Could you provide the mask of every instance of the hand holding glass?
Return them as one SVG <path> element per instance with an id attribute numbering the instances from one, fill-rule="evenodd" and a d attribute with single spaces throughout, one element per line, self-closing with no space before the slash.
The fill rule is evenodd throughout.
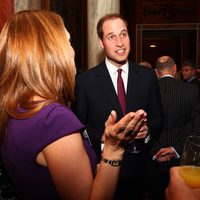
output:
<path id="1" fill-rule="evenodd" d="M 191 188 L 200 188 L 200 136 L 189 136 L 185 144 L 181 161 L 180 175 Z"/>

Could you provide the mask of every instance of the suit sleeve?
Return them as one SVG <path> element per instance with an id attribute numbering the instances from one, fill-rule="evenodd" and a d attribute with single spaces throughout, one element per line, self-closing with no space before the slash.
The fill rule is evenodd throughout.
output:
<path id="1" fill-rule="evenodd" d="M 72 104 L 72 109 L 73 111 L 81 122 L 85 125 L 85 128 L 88 134 L 93 148 L 99 157 L 100 154 L 101 156 L 101 142 L 102 130 L 95 129 L 91 127 L 90 126 L 88 123 L 88 119 L 89 107 L 88 102 L 86 88 L 88 88 L 84 86 L 84 80 L 80 78 L 82 78 L 83 77 L 78 77 L 76 78 L 75 91 L 75 100 Z"/>
<path id="2" fill-rule="evenodd" d="M 190 119 L 183 128 L 182 130 L 179 138 L 177 138 L 177 141 L 174 146 L 175 150 L 180 154 L 178 155 L 182 155 L 182 150 L 183 152 L 184 145 L 188 136 L 190 135 L 194 135 L 199 134 L 199 131 L 197 131 L 197 126 L 200 121 L 200 113 L 199 96 L 199 91 L 195 90 L 194 91 L 194 95 L 190 95 L 194 98 L 191 99 L 190 107 L 191 113 Z"/>
<path id="3" fill-rule="evenodd" d="M 164 123 L 163 106 L 162 108 L 161 99 L 160 90 L 157 78 L 155 73 L 154 72 L 151 91 L 149 98 L 148 115 L 148 119 L 147 123 L 149 130 L 151 138 L 149 145 L 150 145 L 157 139 L 158 139 L 161 133 Z"/>
<path id="4" fill-rule="evenodd" d="M 75 100 L 72 104 L 72 109 L 73 111 L 79 119 L 83 124 L 86 124 L 87 120 L 87 102 L 86 93 L 84 91 L 84 87 L 83 87 L 79 78 L 80 77 L 76 77 L 75 90 Z"/>

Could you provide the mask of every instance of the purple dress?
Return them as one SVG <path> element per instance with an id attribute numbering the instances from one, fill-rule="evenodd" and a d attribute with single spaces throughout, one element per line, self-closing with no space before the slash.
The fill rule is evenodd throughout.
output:
<path id="1" fill-rule="evenodd" d="M 9 176 L 13 182 L 20 194 L 22 199 L 31 200 L 46 200 L 44 199 L 52 200 L 60 199 L 59 198 L 53 183 L 49 172 L 47 167 L 42 167 L 36 163 L 36 157 L 39 152 L 48 145 L 62 137 L 70 134 L 84 128 L 84 127 L 70 109 L 57 103 L 53 103 L 46 106 L 31 118 L 23 119 L 9 119 L 8 124 L 7 132 L 5 136 L 4 142 L 2 146 L 2 157 Z M 97 163 L 97 157 L 86 138 L 83 135 L 83 140 L 85 148 L 88 154 L 90 161 L 93 172 Z"/>

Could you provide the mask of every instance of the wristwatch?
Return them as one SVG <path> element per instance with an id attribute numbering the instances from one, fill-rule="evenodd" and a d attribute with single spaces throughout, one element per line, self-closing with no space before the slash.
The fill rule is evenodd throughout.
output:
<path id="1" fill-rule="evenodd" d="M 112 166 L 120 166 L 122 162 L 121 160 L 110 160 L 102 157 L 102 159 L 101 160 L 106 163 Z"/>

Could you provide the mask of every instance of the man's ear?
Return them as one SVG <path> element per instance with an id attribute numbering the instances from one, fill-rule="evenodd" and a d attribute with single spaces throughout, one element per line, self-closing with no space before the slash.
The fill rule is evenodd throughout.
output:
<path id="1" fill-rule="evenodd" d="M 102 49 L 104 49 L 104 45 L 101 39 L 99 39 L 99 43 Z"/>
<path id="2" fill-rule="evenodd" d="M 197 70 L 194 68 L 192 68 L 193 75 L 196 75 Z"/>
<path id="3" fill-rule="evenodd" d="M 175 76 L 177 71 L 177 67 L 175 63 L 172 68 L 172 72 L 173 74 L 171 75 Z"/>
<path id="4" fill-rule="evenodd" d="M 159 70 L 156 69 L 158 68 L 155 68 L 155 72 L 158 79 L 160 78 L 162 74 L 161 74 Z"/>
<path id="5" fill-rule="evenodd" d="M 177 68 L 176 64 L 174 64 L 173 69 L 174 72 L 176 73 L 177 72 Z"/>

